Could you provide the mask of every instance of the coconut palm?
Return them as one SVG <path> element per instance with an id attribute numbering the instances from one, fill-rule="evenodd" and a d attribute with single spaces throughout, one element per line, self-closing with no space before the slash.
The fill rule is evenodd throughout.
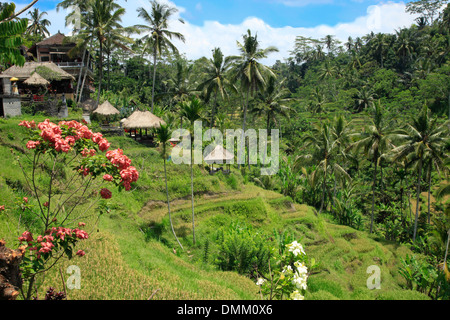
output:
<path id="1" fill-rule="evenodd" d="M 353 149 L 357 151 L 362 149 L 364 154 L 369 158 L 372 159 L 372 163 L 374 167 L 372 186 L 372 202 L 371 217 L 370 234 L 373 230 L 375 199 L 375 191 L 377 183 L 377 169 L 380 159 L 380 157 L 394 147 L 390 134 L 393 129 L 393 122 L 387 122 L 382 111 L 382 108 L 378 100 L 373 109 L 373 117 L 372 122 L 363 132 L 357 133 L 351 135 L 356 141 L 349 146 L 348 150 Z"/>
<path id="2" fill-rule="evenodd" d="M 259 98 L 260 102 L 250 111 L 259 115 L 266 114 L 266 128 L 268 132 L 271 127 L 271 122 L 278 124 L 277 117 L 279 116 L 288 117 L 292 109 L 286 105 L 294 99 L 289 97 L 291 93 L 284 85 L 286 79 L 280 80 L 282 81 L 277 81 L 276 78 L 269 78 L 267 85 L 264 91 L 260 93 Z"/>
<path id="3" fill-rule="evenodd" d="M 154 129 L 156 136 L 157 141 L 162 145 L 162 155 L 164 163 L 164 171 L 167 203 L 170 223 L 173 235 L 182 249 L 184 249 L 176 235 L 173 224 L 171 214 L 169 195 L 168 189 L 167 178 L 166 160 L 167 156 L 166 152 L 167 150 L 167 144 L 170 138 L 171 138 L 171 134 L 169 125 L 160 124 L 162 125 L 159 127 Z"/>
<path id="4" fill-rule="evenodd" d="M 40 12 L 38 8 L 34 8 L 33 11 L 29 11 L 30 19 L 30 23 L 27 29 L 27 33 L 28 35 L 37 36 L 47 37 L 51 34 L 50 33 L 47 28 L 47 27 L 51 25 L 51 22 L 47 19 L 43 18 L 44 15 L 47 15 L 47 12 L 43 11 L 44 12 Z"/>
<path id="5" fill-rule="evenodd" d="M 148 25 L 137 25 L 149 34 L 145 36 L 141 39 L 147 44 L 147 47 L 151 50 L 153 57 L 153 72 L 152 95 L 151 110 L 153 113 L 154 106 L 155 86 L 156 78 L 157 58 L 161 55 L 164 50 L 169 49 L 174 53 L 178 53 L 178 50 L 175 45 L 171 42 L 172 38 L 180 40 L 184 42 L 185 40 L 184 36 L 180 33 L 171 31 L 168 30 L 169 24 L 169 19 L 179 10 L 174 7 L 171 7 L 166 4 L 162 4 L 155 0 L 150 0 L 151 8 L 151 12 L 147 11 L 144 7 L 140 7 L 137 9 L 139 17 L 143 19 Z M 184 20 L 179 19 L 180 22 L 184 23 Z"/>
<path id="6" fill-rule="evenodd" d="M 212 50 L 212 58 L 206 60 L 206 63 L 203 74 L 206 79 L 198 86 L 198 90 L 204 93 L 206 102 L 210 101 L 211 94 L 214 94 L 214 99 L 211 116 L 210 129 L 214 125 L 214 121 L 218 95 L 224 100 L 228 95 L 227 88 L 233 89 L 233 91 L 237 91 L 235 87 L 230 81 L 227 74 L 231 66 L 232 57 L 224 57 L 224 56 L 220 48 L 216 48 Z"/>
<path id="7" fill-rule="evenodd" d="M 77 43 L 77 47 L 82 47 L 84 48 L 94 42 L 98 43 L 99 47 L 98 67 L 99 71 L 99 80 L 97 100 L 97 104 L 99 103 L 103 76 L 103 56 L 104 46 L 108 38 L 115 39 L 125 37 L 124 34 L 128 32 L 128 29 L 121 26 L 121 17 L 125 14 L 125 9 L 121 7 L 112 0 L 92 0 L 86 16 L 81 21 L 81 29 L 78 34 L 74 37 L 74 41 Z"/>
<path id="8" fill-rule="evenodd" d="M 415 242 L 417 231 L 420 204 L 421 182 L 424 164 L 427 159 L 433 159 L 438 162 L 442 162 L 438 155 L 442 154 L 441 151 L 449 141 L 448 134 L 448 129 L 446 125 L 438 125 L 437 118 L 433 119 L 427 106 L 424 106 L 419 115 L 412 119 L 412 124 L 407 124 L 405 128 L 397 131 L 395 136 L 401 144 L 391 151 L 391 156 L 394 161 L 405 158 L 410 161 L 414 161 L 417 174 L 417 180 L 416 189 L 417 193 L 415 219 L 413 238 L 413 242 Z"/>
<path id="9" fill-rule="evenodd" d="M 241 54 L 240 56 L 234 56 L 230 59 L 235 63 L 233 70 L 234 80 L 240 80 L 242 94 L 245 98 L 243 114 L 243 135 L 246 130 L 247 111 L 249 103 L 249 97 L 254 94 L 265 86 L 268 77 L 275 77 L 274 72 L 268 67 L 258 61 L 267 57 L 267 55 L 273 52 L 278 52 L 278 49 L 272 46 L 264 49 L 260 49 L 260 43 L 257 38 L 257 35 L 253 36 L 250 30 L 248 30 L 246 35 L 243 36 L 243 43 L 237 42 L 238 47 Z M 243 138 L 242 141 L 244 143 Z"/>
<path id="10" fill-rule="evenodd" d="M 374 104 L 375 98 L 375 94 L 372 89 L 366 86 L 362 86 L 357 92 L 355 97 L 354 98 L 354 107 L 356 112 L 360 112 L 365 109 L 368 108 L 372 107 Z"/>
<path id="11" fill-rule="evenodd" d="M 305 148 L 311 148 L 311 153 L 302 155 L 297 158 L 295 166 L 300 169 L 305 164 L 310 163 L 316 166 L 313 173 L 314 180 L 320 179 L 322 184 L 321 205 L 320 203 L 319 215 L 324 208 L 325 200 L 325 196 L 327 193 L 327 187 L 328 177 L 332 174 L 346 180 L 351 180 L 351 178 L 343 167 L 337 163 L 336 159 L 340 156 L 339 152 L 339 142 L 334 134 L 333 125 L 327 122 L 320 125 L 316 125 L 310 133 L 305 134 L 303 140 Z"/>
<path id="12" fill-rule="evenodd" d="M 383 33 L 378 33 L 373 37 L 369 40 L 368 44 L 376 58 L 379 60 L 381 68 L 384 68 L 384 57 L 388 48 L 390 44 L 390 42 L 387 35 Z"/>
<path id="13" fill-rule="evenodd" d="M 203 109 L 203 106 L 198 98 L 194 97 L 188 102 L 181 102 L 181 115 L 184 119 L 188 121 L 189 126 L 191 135 L 191 148 L 190 153 L 191 157 L 190 161 L 191 177 L 191 197 L 192 219 L 193 243 L 194 245 L 196 241 L 195 234 L 195 222 L 194 199 L 193 172 L 193 161 L 194 163 L 193 155 L 193 151 L 194 123 L 202 118 L 201 113 Z"/>

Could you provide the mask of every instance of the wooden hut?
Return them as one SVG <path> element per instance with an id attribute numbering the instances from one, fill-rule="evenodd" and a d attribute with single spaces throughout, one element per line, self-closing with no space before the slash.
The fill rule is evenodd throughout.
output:
<path id="1" fill-rule="evenodd" d="M 145 130 L 145 136 L 148 137 L 148 129 L 158 128 L 162 124 L 166 123 L 160 118 L 156 116 L 152 113 L 148 111 L 142 111 L 136 110 L 126 119 L 122 123 L 123 128 L 129 131 L 131 137 L 134 131 L 134 138 L 137 139 L 137 133 L 139 129 L 139 134 L 142 140 L 142 130 Z"/>
<path id="2" fill-rule="evenodd" d="M 210 170 L 211 175 L 217 171 L 221 170 L 225 173 L 230 173 L 230 163 L 234 158 L 234 154 L 229 151 L 226 149 L 224 149 L 222 145 L 217 145 L 209 154 L 204 157 L 204 161 L 209 164 L 211 165 Z M 223 170 L 223 169 L 224 168 L 214 169 L 213 165 L 214 163 L 219 164 L 227 163 L 227 170 Z"/>
<path id="3" fill-rule="evenodd" d="M 105 124 L 109 124 L 110 118 L 112 116 L 120 114 L 119 110 L 117 110 L 107 99 L 103 104 L 99 105 L 93 112 L 103 117 L 104 123 Z"/>
<path id="4" fill-rule="evenodd" d="M 25 85 L 32 86 L 39 86 L 46 87 L 51 83 L 36 72 L 34 72 L 30 77 L 23 82 Z"/>

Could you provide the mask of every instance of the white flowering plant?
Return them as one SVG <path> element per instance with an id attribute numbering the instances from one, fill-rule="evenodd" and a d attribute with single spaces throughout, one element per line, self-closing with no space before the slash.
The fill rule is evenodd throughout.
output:
<path id="1" fill-rule="evenodd" d="M 298 241 L 293 241 L 287 244 L 282 243 L 278 248 L 273 248 L 269 265 L 269 270 L 268 274 L 263 274 L 258 271 L 256 284 L 259 286 L 261 298 L 271 300 L 275 299 L 280 300 L 286 299 L 291 300 L 303 300 L 308 286 L 307 283 L 310 272 L 315 263 L 314 259 L 309 259 L 302 245 Z"/>

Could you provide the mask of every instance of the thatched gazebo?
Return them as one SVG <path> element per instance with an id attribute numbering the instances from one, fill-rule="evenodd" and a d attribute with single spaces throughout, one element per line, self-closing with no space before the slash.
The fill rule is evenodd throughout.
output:
<path id="1" fill-rule="evenodd" d="M 229 162 L 234 159 L 234 154 L 229 151 L 226 149 L 224 149 L 222 145 L 217 145 L 208 155 L 204 157 L 204 161 L 212 166 L 210 168 L 210 173 L 212 174 L 216 171 L 221 170 L 223 169 L 214 170 L 213 165 L 215 163 L 221 164 L 226 163 L 228 168 L 228 169 L 222 172 L 226 173 L 230 173 L 230 164 Z"/>
<path id="2" fill-rule="evenodd" d="M 141 139 L 142 137 L 142 130 L 145 129 L 145 134 L 148 138 L 148 129 L 158 128 L 162 124 L 166 124 L 163 120 L 152 113 L 148 111 L 142 111 L 136 110 L 126 119 L 122 123 L 123 128 L 129 130 L 130 138 L 134 129 L 134 136 L 137 140 L 137 130 L 139 130 Z"/>
<path id="3" fill-rule="evenodd" d="M 92 112 L 105 118 L 105 124 L 108 124 L 110 120 L 110 117 L 116 115 L 120 114 L 119 110 L 118 110 L 107 100 L 102 104 L 100 105 Z"/>
<path id="4" fill-rule="evenodd" d="M 46 87 L 51 83 L 36 72 L 34 72 L 29 78 L 24 81 L 24 84 L 32 86 L 41 86 Z"/>

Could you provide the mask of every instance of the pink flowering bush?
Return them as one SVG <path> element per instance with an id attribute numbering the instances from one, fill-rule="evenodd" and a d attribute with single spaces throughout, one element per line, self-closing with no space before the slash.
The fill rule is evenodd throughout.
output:
<path id="1" fill-rule="evenodd" d="M 109 150 L 111 145 L 101 133 L 92 132 L 86 124 L 75 121 L 61 121 L 57 124 L 48 120 L 38 123 L 31 121 L 22 121 L 18 124 L 28 131 L 29 137 L 26 146 L 31 155 L 25 155 L 31 163 L 31 170 L 27 170 L 18 157 L 18 159 L 29 187 L 32 191 L 32 196 L 24 197 L 20 205 L 24 213 L 29 212 L 36 217 L 39 224 L 38 228 L 42 228 L 41 234 L 36 236 L 29 231 L 30 225 L 23 226 L 27 229 L 19 238 L 20 244 L 27 249 L 23 264 L 23 275 L 29 282 L 29 289 L 33 285 L 36 275 L 45 271 L 54 264 L 54 260 L 63 257 L 71 258 L 75 255 L 82 257 L 86 254 L 84 250 L 75 250 L 76 243 L 89 238 L 88 233 L 81 228 L 86 224 L 80 223 L 77 228 L 71 228 L 64 223 L 75 220 L 72 216 L 76 214 L 76 207 L 81 203 L 92 202 L 85 211 L 90 209 L 100 200 L 110 199 L 113 195 L 106 185 L 117 186 L 119 191 L 124 190 L 131 190 L 132 184 L 138 180 L 139 174 L 129 158 L 125 155 L 121 149 Z M 98 209 L 99 215 L 104 211 Z M 29 294 L 23 298 L 31 298 Z"/>

